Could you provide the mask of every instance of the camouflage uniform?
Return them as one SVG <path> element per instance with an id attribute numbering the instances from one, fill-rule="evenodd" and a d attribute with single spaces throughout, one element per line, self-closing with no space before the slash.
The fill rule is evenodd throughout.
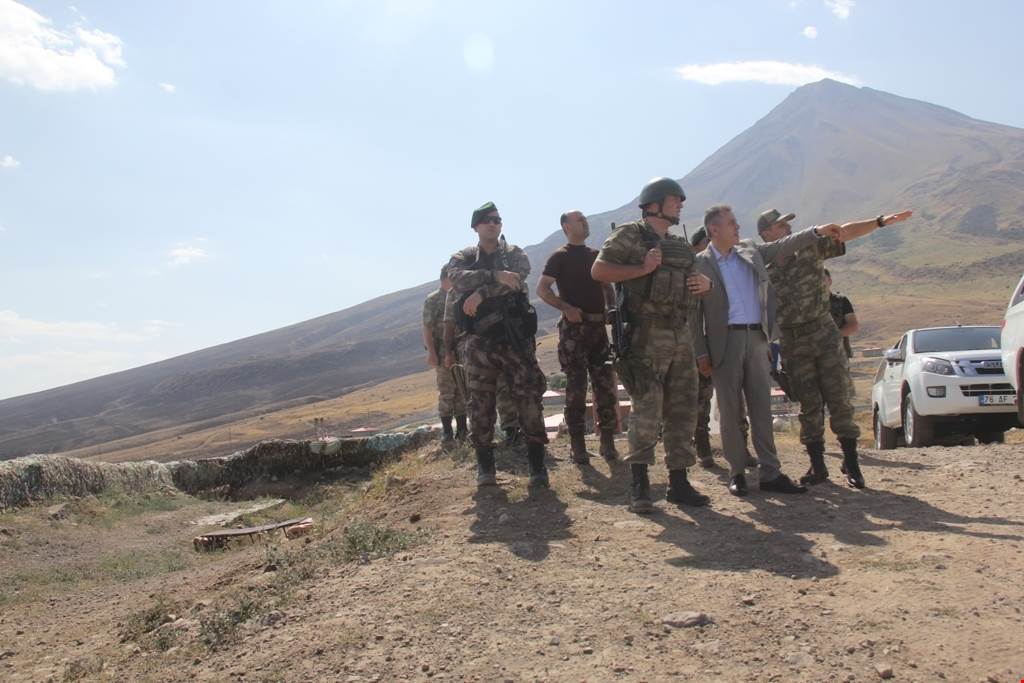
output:
<path id="1" fill-rule="evenodd" d="M 597 420 L 601 430 L 615 430 L 617 422 L 617 390 L 613 369 L 609 362 L 611 354 L 603 313 L 598 320 L 585 320 L 581 323 L 571 323 L 563 317 L 559 323 L 558 359 L 566 378 L 564 414 L 568 431 L 583 434 L 585 419 L 588 373 L 593 387 L 594 400 L 597 408 Z"/>
<path id="2" fill-rule="evenodd" d="M 619 283 L 626 295 L 626 315 L 632 329 L 629 351 L 618 361 L 618 375 L 633 400 L 628 433 L 629 453 L 622 459 L 628 464 L 649 465 L 655 462 L 654 450 L 661 432 L 666 452 L 665 463 L 669 470 L 684 470 L 695 463 L 696 454 L 691 442 L 696 427 L 698 375 L 693 348 L 693 333 L 689 322 L 695 314 L 695 299 L 686 288 L 686 277 L 694 273 L 694 257 L 688 242 L 681 237 L 668 233 L 663 239 L 643 220 L 619 226 L 606 240 L 598 256 L 599 260 L 618 265 L 640 265 L 649 249 L 660 246 L 663 253 L 662 265 L 651 274 Z"/>
<path id="3" fill-rule="evenodd" d="M 781 354 L 794 398 L 800 403 L 800 440 L 804 445 L 824 442 L 824 407 L 829 408 L 831 430 L 841 439 L 856 439 L 861 432 L 854 420 L 848 389 L 848 361 L 842 346 L 840 333 L 830 314 L 829 293 L 824 273 L 824 260 L 845 255 L 845 244 L 831 239 L 820 239 L 813 245 L 800 250 L 787 259 L 769 264 L 768 271 L 777 296 L 777 320 L 781 333 Z"/>
<path id="4" fill-rule="evenodd" d="M 469 394 L 467 407 L 471 428 L 471 441 L 476 448 L 490 448 L 494 433 L 496 398 L 500 378 L 507 382 L 510 399 L 517 409 L 522 436 L 528 444 L 546 444 L 547 439 L 540 399 L 546 387 L 546 379 L 536 360 L 534 338 L 526 339 L 519 349 L 508 341 L 499 341 L 477 334 L 466 334 L 462 348 Z M 509 246 L 487 255 L 473 247 L 452 255 L 448 273 L 453 286 L 452 309 L 457 296 L 478 290 L 487 299 L 512 293 L 508 288 L 494 281 L 494 270 L 508 270 L 520 274 L 523 294 L 527 293 L 526 278 L 530 271 L 529 259 L 519 247 Z"/>
<path id="5" fill-rule="evenodd" d="M 438 289 L 427 296 L 423 309 L 423 325 L 431 330 L 434 343 L 434 348 L 438 356 L 439 363 L 435 369 L 438 392 L 438 412 L 441 417 L 452 416 L 464 416 L 466 412 L 466 402 L 458 384 L 455 380 L 452 369 L 444 366 L 444 328 L 446 293 L 443 289 Z"/>
<path id="6" fill-rule="evenodd" d="M 855 312 L 848 297 L 835 293 L 830 293 L 830 312 L 837 327 L 841 330 L 845 322 L 846 315 Z M 841 334 L 841 342 L 843 347 L 843 351 L 847 359 L 852 359 L 853 355 L 850 338 Z M 848 391 L 851 398 L 855 396 L 855 390 L 851 374 L 848 367 L 847 377 Z"/>

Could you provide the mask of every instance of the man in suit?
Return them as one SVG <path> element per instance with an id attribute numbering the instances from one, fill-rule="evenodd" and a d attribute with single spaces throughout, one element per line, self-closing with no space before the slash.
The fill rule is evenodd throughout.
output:
<path id="1" fill-rule="evenodd" d="M 774 326 L 775 303 L 766 264 L 814 243 L 821 237 L 836 234 L 838 226 L 822 226 L 808 229 L 771 244 L 756 244 L 751 240 L 740 241 L 738 223 L 730 206 L 717 204 L 705 212 L 705 225 L 712 244 L 697 256 L 697 271 L 708 276 L 715 284 L 700 303 L 704 332 L 695 337 L 700 374 L 711 377 L 718 397 L 724 454 L 730 466 L 729 492 L 742 497 L 748 492 L 744 471 L 746 461 L 743 438 L 739 428 L 741 405 L 745 398 L 759 472 L 759 488 L 763 491 L 792 494 L 806 492 L 806 488 L 793 482 L 781 471 L 772 430 L 768 338 Z"/>

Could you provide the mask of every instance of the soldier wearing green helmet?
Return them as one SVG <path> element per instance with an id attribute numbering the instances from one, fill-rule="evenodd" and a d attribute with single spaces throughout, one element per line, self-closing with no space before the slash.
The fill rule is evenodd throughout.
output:
<path id="1" fill-rule="evenodd" d="M 694 256 L 687 240 L 668 231 L 677 224 L 686 194 L 677 181 L 660 176 L 645 184 L 638 199 L 643 218 L 617 227 L 604 243 L 593 266 L 592 277 L 597 281 L 616 284 L 619 315 L 624 318 L 629 347 L 620 340 L 615 368 L 633 403 L 628 432 L 629 453 L 622 460 L 631 466 L 630 510 L 643 514 L 653 512 L 648 469 L 655 461 L 654 451 L 660 435 L 664 442 L 669 479 L 668 501 L 683 505 L 700 506 L 708 504 L 709 498 L 695 490 L 688 480 L 687 469 L 697 461 L 692 441 L 696 424 L 698 383 L 691 324 L 697 298 L 711 288 L 710 278 L 694 273 Z"/>

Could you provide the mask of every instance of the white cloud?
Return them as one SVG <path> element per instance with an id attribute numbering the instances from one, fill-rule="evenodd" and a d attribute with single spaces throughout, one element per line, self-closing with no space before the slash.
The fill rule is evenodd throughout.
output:
<path id="1" fill-rule="evenodd" d="M 481 72 L 489 71 L 493 66 L 495 57 L 493 41 L 488 36 L 481 34 L 474 34 L 465 41 L 463 48 L 463 55 L 465 63 L 471 70 Z"/>
<path id="2" fill-rule="evenodd" d="M 0 168 L 10 169 L 19 167 L 21 162 L 12 156 L 8 154 L 0 158 Z"/>
<path id="3" fill-rule="evenodd" d="M 831 71 L 819 66 L 772 61 L 748 61 L 707 64 L 701 65 L 696 64 L 680 66 L 675 69 L 676 74 L 683 79 L 709 85 L 736 82 L 758 82 L 768 84 L 793 85 L 802 85 L 828 78 L 853 85 L 861 85 L 860 80 L 854 76 Z"/>
<path id="4" fill-rule="evenodd" d="M 802 34 L 806 37 L 810 39 L 815 39 L 818 35 L 818 31 L 816 27 L 812 26 L 808 26 L 803 29 Z"/>
<path id="5" fill-rule="evenodd" d="M 169 83 L 164 83 L 162 82 L 158 84 L 161 89 L 166 93 L 170 94 L 174 94 L 176 91 L 176 86 Z"/>
<path id="6" fill-rule="evenodd" d="M 0 342 L 12 342 L 27 338 L 41 338 L 83 340 L 123 343 L 137 343 L 158 337 L 169 324 L 162 321 L 147 321 L 138 331 L 125 331 L 115 324 L 90 321 L 59 321 L 53 322 L 37 320 L 23 317 L 13 310 L 0 310 Z"/>
<path id="7" fill-rule="evenodd" d="M 851 11 L 855 4 L 855 0 L 824 0 L 825 5 L 837 18 L 844 20 L 850 16 Z"/>
<path id="8" fill-rule="evenodd" d="M 178 243 L 167 252 L 170 259 L 170 265 L 175 267 L 188 265 L 201 260 L 208 258 L 208 254 L 204 248 L 196 243 L 206 243 L 205 238 L 200 238 L 191 243 Z"/>
<path id="9" fill-rule="evenodd" d="M 12 0 L 0 0 L 0 77 L 19 85 L 27 85 L 45 91 L 68 91 L 112 87 L 116 82 L 115 68 L 125 68 L 122 40 L 115 35 L 81 25 L 60 31 L 52 26 L 52 21 L 26 6 Z"/>

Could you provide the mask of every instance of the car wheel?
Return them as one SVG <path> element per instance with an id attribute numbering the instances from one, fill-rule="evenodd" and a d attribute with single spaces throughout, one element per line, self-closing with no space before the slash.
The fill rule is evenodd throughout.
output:
<path id="1" fill-rule="evenodd" d="M 920 448 L 929 446 L 933 438 L 933 426 L 931 421 L 928 417 L 919 415 L 916 411 L 911 394 L 907 394 L 904 399 L 903 422 L 903 429 L 906 445 L 913 448 Z"/>
<path id="2" fill-rule="evenodd" d="M 975 434 L 980 444 L 986 444 L 1005 443 L 1005 436 L 1004 432 L 979 432 Z"/>
<path id="3" fill-rule="evenodd" d="M 891 450 L 896 448 L 897 437 L 896 430 L 885 426 L 881 421 L 877 406 L 874 411 L 873 418 L 874 445 L 877 450 Z"/>

